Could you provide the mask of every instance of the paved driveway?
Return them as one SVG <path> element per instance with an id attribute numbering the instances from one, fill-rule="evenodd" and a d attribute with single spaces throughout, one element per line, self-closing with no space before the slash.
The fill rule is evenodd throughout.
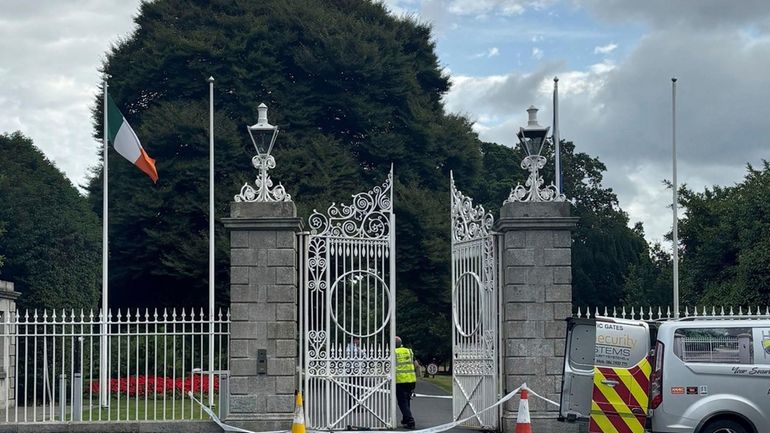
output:
<path id="1" fill-rule="evenodd" d="M 417 429 L 422 429 L 447 423 L 452 421 L 452 400 L 448 398 L 417 397 L 412 400 L 411 406 Z M 419 394 L 442 396 L 450 396 L 451 394 L 432 384 L 418 380 L 415 392 Z M 448 431 L 455 433 L 470 432 L 479 432 L 476 430 L 458 427 Z M 400 421 L 400 411 L 397 411 L 398 418 Z"/>

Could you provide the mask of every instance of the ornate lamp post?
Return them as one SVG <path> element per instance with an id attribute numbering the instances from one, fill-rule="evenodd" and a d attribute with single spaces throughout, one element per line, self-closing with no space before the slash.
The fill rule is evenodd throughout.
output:
<path id="1" fill-rule="evenodd" d="M 268 107 L 262 102 L 258 107 L 258 120 L 256 124 L 246 127 L 257 153 L 252 159 L 252 165 L 259 170 L 259 176 L 255 180 L 255 189 L 245 182 L 239 194 L 234 197 L 235 202 L 292 202 L 290 195 L 286 193 L 284 188 L 280 183 L 273 188 L 273 182 L 268 173 L 269 169 L 276 168 L 275 159 L 271 154 L 278 132 L 278 127 L 269 123 L 267 117 Z"/>
<path id="2" fill-rule="evenodd" d="M 558 187 L 552 183 L 547 186 L 543 187 L 544 181 L 539 172 L 545 165 L 547 161 L 545 157 L 541 155 L 544 146 L 548 141 L 548 132 L 550 128 L 539 125 L 537 121 L 537 108 L 530 106 L 527 110 L 529 117 L 527 126 L 520 129 L 517 135 L 526 155 L 521 164 L 522 168 L 530 172 L 529 176 L 524 185 L 520 184 L 513 188 L 508 198 L 504 203 L 515 202 L 558 202 L 565 201 L 565 196 L 559 192 Z"/>

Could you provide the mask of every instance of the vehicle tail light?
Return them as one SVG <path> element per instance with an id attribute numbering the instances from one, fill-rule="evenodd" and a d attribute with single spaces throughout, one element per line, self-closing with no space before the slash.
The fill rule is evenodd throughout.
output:
<path id="1" fill-rule="evenodd" d="M 663 372 L 664 350 L 664 344 L 658 340 L 656 343 L 654 355 L 654 368 L 651 377 L 650 395 L 651 401 L 651 408 L 655 409 L 663 402 Z"/>

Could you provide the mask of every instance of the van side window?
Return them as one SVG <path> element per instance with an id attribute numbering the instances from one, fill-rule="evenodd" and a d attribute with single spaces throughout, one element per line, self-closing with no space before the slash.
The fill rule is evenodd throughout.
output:
<path id="1" fill-rule="evenodd" d="M 718 363 L 741 364 L 753 364 L 752 328 L 682 328 L 675 331 L 674 338 L 674 345 L 673 350 L 675 355 L 685 362 L 696 363 Z"/>
<path id="2" fill-rule="evenodd" d="M 754 364 L 770 364 L 770 328 L 764 327 L 756 327 L 753 329 L 754 349 Z"/>

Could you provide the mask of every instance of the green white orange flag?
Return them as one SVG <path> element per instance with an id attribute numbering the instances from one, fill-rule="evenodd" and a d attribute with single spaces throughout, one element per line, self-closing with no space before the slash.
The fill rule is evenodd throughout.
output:
<path id="1" fill-rule="evenodd" d="M 108 123 L 108 138 L 117 152 L 132 163 L 151 178 L 153 182 L 157 182 L 158 176 L 154 158 L 150 158 L 143 148 L 137 136 L 120 111 L 117 107 L 110 95 L 108 95 L 108 111 L 107 115 Z"/>

